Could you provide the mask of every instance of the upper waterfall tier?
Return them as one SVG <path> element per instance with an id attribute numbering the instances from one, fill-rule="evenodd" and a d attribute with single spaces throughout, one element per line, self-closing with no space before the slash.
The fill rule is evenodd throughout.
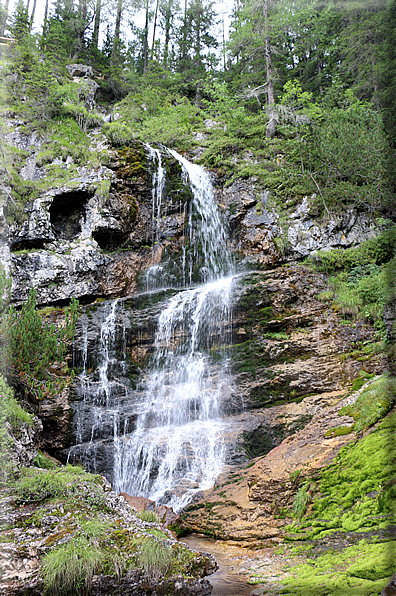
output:
<path id="1" fill-rule="evenodd" d="M 191 284 L 193 268 L 197 262 L 201 263 L 200 273 L 202 281 L 207 281 L 231 274 L 233 270 L 233 264 L 231 255 L 227 248 L 228 235 L 224 224 L 220 217 L 218 206 L 214 199 L 214 191 L 210 175 L 200 166 L 192 163 L 173 150 L 168 150 L 171 155 L 181 163 L 183 170 L 183 180 L 190 185 L 193 195 L 193 200 L 188 217 L 188 222 L 186 228 L 186 234 L 192 248 L 187 266 L 187 281 Z"/>

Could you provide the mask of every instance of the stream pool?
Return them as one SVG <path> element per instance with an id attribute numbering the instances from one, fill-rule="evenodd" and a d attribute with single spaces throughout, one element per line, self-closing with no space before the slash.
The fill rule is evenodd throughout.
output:
<path id="1" fill-rule="evenodd" d="M 218 571 L 207 577 L 213 586 L 212 596 L 253 596 L 258 595 L 257 587 L 248 584 L 246 576 L 242 573 L 238 574 L 238 568 L 241 561 L 245 562 L 251 552 L 241 547 L 228 545 L 224 541 L 212 539 L 205 536 L 197 535 L 193 534 L 179 540 L 186 544 L 195 551 L 208 553 L 213 555 L 219 567 Z"/>

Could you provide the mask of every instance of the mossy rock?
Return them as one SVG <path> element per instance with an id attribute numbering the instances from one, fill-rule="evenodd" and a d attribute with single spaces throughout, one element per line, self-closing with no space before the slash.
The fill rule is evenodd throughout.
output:
<path id="1" fill-rule="evenodd" d="M 147 169 L 147 158 L 142 145 L 140 143 L 136 143 L 132 146 L 123 148 L 118 151 L 118 155 L 120 164 L 116 174 L 118 178 L 125 179 L 134 179 L 145 176 Z"/>

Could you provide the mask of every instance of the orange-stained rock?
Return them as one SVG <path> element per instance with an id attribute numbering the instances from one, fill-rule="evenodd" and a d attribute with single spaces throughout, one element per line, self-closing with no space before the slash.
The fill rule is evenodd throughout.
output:
<path id="1" fill-rule="evenodd" d="M 181 519 L 173 510 L 173 509 L 164 505 L 160 505 L 162 506 L 157 507 L 155 511 L 157 514 L 161 523 L 166 527 L 175 524 L 180 523 Z"/>
<path id="2" fill-rule="evenodd" d="M 130 506 L 134 508 L 139 512 L 147 510 L 147 511 L 155 511 L 155 502 L 149 499 L 142 497 L 133 497 L 127 494 L 128 493 L 121 492 L 119 495 L 123 497 Z"/>

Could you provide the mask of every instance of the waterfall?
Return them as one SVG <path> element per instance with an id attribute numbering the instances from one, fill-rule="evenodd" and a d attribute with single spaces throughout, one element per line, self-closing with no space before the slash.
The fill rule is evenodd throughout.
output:
<path id="1" fill-rule="evenodd" d="M 184 288 L 173 290 L 170 298 L 163 297 L 156 310 L 156 329 L 152 357 L 137 388 L 119 379 L 126 373 L 125 350 L 126 334 L 125 327 L 126 311 L 121 300 L 110 301 L 99 307 L 96 315 L 101 321 L 96 347 L 98 377 L 96 381 L 87 382 L 87 342 L 86 319 L 81 320 L 84 351 L 82 358 L 84 369 L 80 376 L 82 400 L 76 410 L 75 423 L 77 443 L 70 451 L 91 469 L 98 468 L 98 458 L 107 461 L 106 448 L 112 438 L 112 482 L 116 491 L 150 498 L 158 503 L 170 505 L 177 511 L 186 506 L 196 492 L 211 487 L 224 466 L 226 450 L 223 438 L 226 431 L 227 399 L 232 384 L 228 360 L 222 356 L 221 346 L 226 343 L 232 318 L 233 262 L 227 247 L 227 234 L 214 199 L 214 191 L 209 174 L 201 167 L 191 163 L 173 150 L 167 150 L 181 164 L 184 183 L 190 185 L 192 196 L 186 216 L 185 233 L 186 242 L 181 253 L 181 261 L 185 275 L 183 280 Z M 158 236 L 165 182 L 165 175 L 160 152 L 147 146 L 151 162 L 156 166 L 152 180 L 152 208 L 156 223 L 153 227 L 153 244 Z M 161 280 L 161 265 L 155 264 L 146 273 L 146 283 L 156 289 Z M 124 320 L 122 331 L 122 348 L 116 346 L 117 326 L 119 316 Z M 91 435 L 80 430 L 88 426 L 77 422 L 83 417 L 87 418 L 91 416 Z M 193 285 L 194 279 L 201 279 L 201 285 Z"/>
<path id="2" fill-rule="evenodd" d="M 138 418 L 136 430 L 130 435 L 124 435 L 116 442 L 117 460 L 120 464 L 115 475 L 115 486 L 117 490 L 148 497 L 159 502 L 165 501 L 178 511 L 189 501 L 194 491 L 211 487 L 223 467 L 224 449 L 222 442 L 223 423 L 221 417 L 225 411 L 221 395 L 231 382 L 224 368 L 225 363 L 213 365 L 207 351 L 222 342 L 224 321 L 230 318 L 232 286 L 233 277 L 227 277 L 179 293 L 171 299 L 160 315 L 156 334 L 154 363 L 147 382 L 147 397 L 144 410 Z"/>
<path id="3" fill-rule="evenodd" d="M 217 279 L 233 272 L 232 258 L 227 248 L 227 233 L 219 214 L 219 210 L 214 198 L 214 191 L 210 176 L 203 168 L 190 162 L 175 151 L 168 149 L 169 153 L 182 165 L 184 183 L 190 185 L 193 195 L 193 199 L 190 211 L 188 215 L 187 233 L 191 250 L 188 256 L 188 283 L 192 283 L 192 274 L 193 268 L 197 263 L 201 263 L 200 276 L 202 281 Z"/>
<path id="4" fill-rule="evenodd" d="M 160 150 L 152 147 L 148 144 L 145 144 L 153 170 L 152 179 L 152 257 L 154 260 L 155 248 L 159 241 L 159 235 L 160 227 L 162 202 L 166 178 L 166 172 L 162 164 L 161 154 Z M 158 264 L 152 264 L 147 270 L 144 275 L 147 292 L 160 286 L 161 280 L 161 276 L 163 272 L 163 267 Z"/>

